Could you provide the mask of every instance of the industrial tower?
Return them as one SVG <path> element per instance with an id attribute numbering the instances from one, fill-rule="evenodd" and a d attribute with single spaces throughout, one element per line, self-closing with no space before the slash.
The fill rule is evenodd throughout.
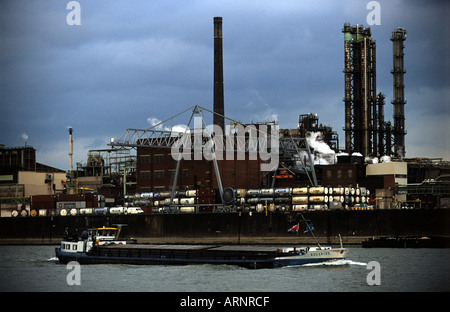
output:
<path id="1" fill-rule="evenodd" d="M 213 109 L 215 113 L 213 119 L 213 124 L 221 127 L 222 131 L 225 131 L 224 116 L 224 92 L 223 69 L 223 65 L 222 24 L 222 17 L 214 17 L 213 22 L 214 20 L 214 75 L 213 98 Z"/>
<path id="2" fill-rule="evenodd" d="M 360 26 L 361 25 L 350 26 L 347 22 L 343 27 L 344 39 L 344 51 L 345 65 L 344 69 L 345 79 L 345 95 L 344 99 L 345 105 L 345 151 L 350 154 L 354 152 L 360 152 L 365 156 L 378 154 L 377 147 L 378 146 L 375 132 L 377 132 L 377 112 L 376 105 L 377 101 L 376 90 L 376 43 L 371 37 L 371 29 Z"/>
<path id="3" fill-rule="evenodd" d="M 384 122 L 384 94 L 376 91 L 376 43 L 371 37 L 371 30 L 360 25 L 352 26 L 346 22 L 342 31 L 344 35 L 344 58 L 345 94 L 344 98 L 345 108 L 345 152 L 350 154 L 357 151 L 365 156 L 379 157 L 393 154 L 400 157 L 405 157 L 405 125 L 404 106 L 406 102 L 404 95 L 404 83 L 403 76 L 405 72 L 403 58 L 403 42 L 406 37 L 406 32 L 402 27 L 392 32 L 394 67 L 391 72 L 394 76 L 394 96 L 392 102 L 394 106 L 394 124 L 392 128 L 391 121 Z M 392 142 L 394 142 L 394 153 L 392 149 Z"/>
<path id="4" fill-rule="evenodd" d="M 404 47 L 403 43 L 406 38 L 406 30 L 400 27 L 392 31 L 391 41 L 393 42 L 393 68 L 391 72 L 393 75 L 393 100 L 390 102 L 393 104 L 394 116 L 394 128 L 393 132 L 394 138 L 394 152 L 396 156 L 405 157 L 405 137 L 406 133 L 405 124 L 404 106 L 406 102 L 404 90 L 404 76 L 405 72 L 404 63 Z"/>

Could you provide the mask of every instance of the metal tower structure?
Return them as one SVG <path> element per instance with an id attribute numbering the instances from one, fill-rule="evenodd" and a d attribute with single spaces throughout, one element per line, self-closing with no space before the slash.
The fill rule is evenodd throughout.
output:
<path id="1" fill-rule="evenodd" d="M 280 137 L 278 131 L 263 131 L 255 127 L 255 134 L 245 132 L 238 134 L 237 138 L 228 141 L 226 137 L 235 136 L 231 133 L 227 135 L 211 132 L 204 120 L 205 113 L 218 114 L 201 106 L 196 105 L 161 122 L 148 129 L 126 129 L 125 133 L 118 139 L 112 139 L 109 145 L 113 147 L 128 148 L 148 147 L 153 148 L 179 149 L 179 153 L 196 154 L 206 150 L 210 152 L 210 158 L 213 162 L 220 194 L 222 197 L 223 191 L 219 169 L 217 162 L 216 152 L 239 152 L 252 153 L 256 155 L 262 151 L 278 151 L 279 160 L 288 163 L 288 167 L 295 167 L 299 173 L 302 172 L 307 174 L 312 185 L 317 185 L 317 180 L 315 174 L 314 164 L 306 138 L 286 137 Z M 185 132 L 174 131 L 174 129 L 160 130 L 162 125 L 169 122 L 173 124 L 172 119 L 190 111 L 191 113 Z M 175 194 L 182 158 L 178 158 L 171 194 Z M 246 126 L 239 122 L 226 117 L 221 116 L 232 124 Z M 278 146 L 272 146 L 272 134 L 278 142 Z M 279 163 L 269 172 L 276 172 L 279 167 Z M 186 146 L 190 147 L 189 151 L 182 150 Z M 195 117 L 200 117 L 196 122 Z"/>
<path id="2" fill-rule="evenodd" d="M 374 134 L 377 128 L 376 84 L 376 43 L 371 37 L 371 29 L 360 26 L 361 25 L 351 26 L 346 22 L 342 31 L 344 34 L 344 58 L 345 94 L 344 98 L 345 108 L 345 151 L 350 154 L 354 152 L 360 152 L 365 156 L 377 154 L 376 139 Z"/>
<path id="3" fill-rule="evenodd" d="M 394 140 L 394 152 L 396 156 L 405 157 L 405 134 L 406 136 L 405 122 L 404 105 L 406 104 L 406 100 L 404 90 L 404 76 L 405 72 L 404 63 L 404 47 L 403 43 L 406 39 L 406 30 L 400 27 L 392 31 L 391 41 L 393 42 L 393 68 L 391 72 L 393 75 L 393 99 L 391 102 L 394 107 L 394 128 L 393 132 Z"/>

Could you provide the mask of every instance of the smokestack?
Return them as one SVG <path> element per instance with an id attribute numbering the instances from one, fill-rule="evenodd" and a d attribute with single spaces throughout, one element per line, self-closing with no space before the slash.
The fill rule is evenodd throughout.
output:
<path id="1" fill-rule="evenodd" d="M 223 73 L 223 59 L 222 36 L 222 17 L 214 17 L 214 78 L 213 101 L 213 109 L 214 111 L 213 124 L 221 127 L 222 131 L 225 131 L 224 122 L 224 96 Z"/>
<path id="2" fill-rule="evenodd" d="M 74 170 L 73 169 L 73 164 L 72 160 L 73 156 L 73 146 L 72 131 L 73 131 L 71 127 L 69 129 L 69 163 L 70 171 Z"/>

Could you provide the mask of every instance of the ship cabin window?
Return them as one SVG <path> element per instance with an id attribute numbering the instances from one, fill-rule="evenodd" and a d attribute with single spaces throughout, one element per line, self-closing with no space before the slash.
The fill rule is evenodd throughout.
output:
<path id="1" fill-rule="evenodd" d="M 72 246 L 72 250 L 77 250 L 77 244 L 73 244 Z"/>

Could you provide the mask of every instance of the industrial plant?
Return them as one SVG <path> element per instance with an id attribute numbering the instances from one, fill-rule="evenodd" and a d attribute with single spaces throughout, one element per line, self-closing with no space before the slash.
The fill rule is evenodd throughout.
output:
<path id="1" fill-rule="evenodd" d="M 393 81 L 393 122 L 384 120 L 385 95 L 377 87 L 376 43 L 369 27 L 345 23 L 342 30 L 344 55 L 343 84 L 343 96 L 344 138 L 339 139 L 337 131 L 319 122 L 319 115 L 309 112 L 298 112 L 298 128 L 284 129 L 275 121 L 244 122 L 227 118 L 223 77 L 223 47 L 222 17 L 213 17 L 214 58 L 213 101 L 212 109 L 195 105 L 172 116 L 148 129 L 125 129 L 121 138 L 111 138 L 108 148 L 89 151 L 86 162 L 73 162 L 73 142 L 76 138 L 76 129 L 70 128 L 68 144 L 70 169 L 67 173 L 36 162 L 35 148 L 0 146 L 0 208 L 2 217 L 28 217 L 93 215 L 182 213 L 186 214 L 223 213 L 287 213 L 301 211 L 416 209 L 450 208 L 450 163 L 441 159 L 406 157 L 405 137 L 407 133 L 406 129 L 404 68 L 406 30 L 400 27 L 392 31 Z M 184 118 L 185 130 L 181 131 L 172 126 L 175 118 Z M 205 122 L 207 116 L 213 120 L 213 128 L 207 126 Z M 176 159 L 174 151 L 184 157 Z"/>

